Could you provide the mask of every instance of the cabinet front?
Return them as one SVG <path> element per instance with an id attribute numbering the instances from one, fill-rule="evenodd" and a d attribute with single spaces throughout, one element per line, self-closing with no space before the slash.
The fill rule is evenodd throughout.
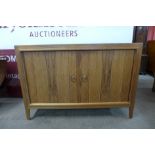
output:
<path id="1" fill-rule="evenodd" d="M 23 52 L 24 65 L 26 74 L 27 85 L 29 93 L 29 96 L 31 103 L 80 103 L 89 102 L 90 104 L 94 102 L 114 102 L 129 101 L 129 96 L 130 86 L 134 54 L 134 50 L 100 50 L 94 51 L 88 50 L 80 51 L 41 51 Z"/>

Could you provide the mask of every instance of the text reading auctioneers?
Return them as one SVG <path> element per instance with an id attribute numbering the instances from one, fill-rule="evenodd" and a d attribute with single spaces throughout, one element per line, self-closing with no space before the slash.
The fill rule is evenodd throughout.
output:
<path id="1" fill-rule="evenodd" d="M 31 31 L 29 36 L 32 37 L 77 37 L 78 35 L 77 30 L 72 31 L 74 30 L 62 30 L 60 31 Z"/>

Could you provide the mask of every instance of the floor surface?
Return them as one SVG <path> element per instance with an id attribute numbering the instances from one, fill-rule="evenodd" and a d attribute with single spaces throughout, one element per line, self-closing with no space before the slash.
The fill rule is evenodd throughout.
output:
<path id="1" fill-rule="evenodd" d="M 131 119 L 128 118 L 128 108 L 119 108 L 103 109 L 99 109 L 65 110 L 32 110 L 31 113 L 32 120 L 26 120 L 25 115 L 23 100 L 19 98 L 0 98 L 0 128 L 15 128 L 19 129 L 24 128 L 29 128 L 40 129 L 44 128 L 49 129 L 47 128 L 63 129 L 67 128 L 72 129 L 100 129 L 104 128 L 109 129 L 138 129 L 155 129 L 155 92 L 152 92 L 153 78 L 148 75 L 142 76 L 142 74 L 139 78 L 137 93 L 136 98 L 136 104 L 134 112 L 134 117 Z"/>

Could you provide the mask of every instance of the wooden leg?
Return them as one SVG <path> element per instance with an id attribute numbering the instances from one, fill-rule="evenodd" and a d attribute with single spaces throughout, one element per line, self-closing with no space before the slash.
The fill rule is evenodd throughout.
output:
<path id="1" fill-rule="evenodd" d="M 25 108 L 26 116 L 27 120 L 30 120 L 30 108 Z"/>
<path id="2" fill-rule="evenodd" d="M 132 106 L 130 106 L 129 109 L 129 118 L 131 119 L 133 116 L 134 107 Z"/>

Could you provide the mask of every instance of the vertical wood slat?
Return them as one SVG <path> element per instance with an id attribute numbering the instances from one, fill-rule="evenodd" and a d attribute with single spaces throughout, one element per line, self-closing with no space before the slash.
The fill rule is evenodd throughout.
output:
<path id="1" fill-rule="evenodd" d="M 74 52 L 70 52 L 68 53 L 69 57 L 69 102 L 74 103 L 76 103 L 78 100 L 78 84 L 77 73 L 77 69 L 76 64 L 77 66 L 76 62 L 77 64 L 76 59 L 76 52 L 72 51 Z"/>
<path id="2" fill-rule="evenodd" d="M 109 101 L 110 95 L 109 91 L 110 92 L 111 75 L 112 67 L 111 69 L 112 65 L 113 55 L 113 51 L 103 51 L 101 55 L 102 55 L 102 70 L 101 81 L 102 79 L 101 84 L 101 96 L 100 101 Z"/>
<path id="3" fill-rule="evenodd" d="M 48 79 L 49 83 L 48 87 L 49 91 L 49 97 L 48 95 L 49 99 L 49 102 L 58 102 L 58 98 L 57 95 L 58 97 L 57 91 L 58 93 L 56 82 L 56 76 L 55 78 L 56 72 L 56 53 L 57 52 L 53 51 L 52 56 L 50 52 L 47 52 L 45 56 L 47 69 L 48 75 Z"/>
<path id="4" fill-rule="evenodd" d="M 80 53 L 80 65 L 76 67 L 80 69 L 79 75 L 77 75 L 79 79 L 80 85 L 80 93 L 79 91 L 81 98 L 80 102 L 89 102 L 89 79 L 88 81 L 89 77 L 89 57 L 90 53 L 85 51 L 81 51 L 76 54 L 79 55 Z"/>
<path id="5" fill-rule="evenodd" d="M 123 69 L 124 65 L 123 67 L 124 53 L 121 52 L 123 51 L 113 51 L 113 56 L 111 70 L 111 77 L 109 78 L 111 78 L 110 82 L 111 80 L 110 85 L 110 92 L 109 94 L 112 101 L 120 101 L 121 90 L 122 82 L 123 74 L 122 76 Z"/>
<path id="6" fill-rule="evenodd" d="M 48 86 L 49 88 L 48 72 L 46 62 L 45 55 L 47 54 L 43 55 L 43 52 L 35 52 L 35 55 L 32 51 L 32 53 L 26 53 L 24 56 L 25 64 L 27 73 L 27 77 L 29 85 L 28 84 L 29 88 L 30 96 L 32 101 L 36 101 L 36 99 L 38 103 L 40 101 L 45 102 L 49 102 L 49 100 L 50 96 Z"/>
<path id="7" fill-rule="evenodd" d="M 57 52 L 56 55 L 56 76 L 55 74 L 56 78 L 57 91 L 58 95 L 58 102 L 68 102 L 69 100 L 69 79 L 70 81 L 69 76 L 69 59 L 68 54 L 67 54 L 64 52 Z"/>
<path id="8" fill-rule="evenodd" d="M 129 95 L 131 80 L 132 73 L 132 69 L 133 65 L 134 57 L 135 50 L 126 50 L 128 51 L 124 52 L 125 56 L 124 55 L 123 72 L 122 86 L 121 91 L 121 101 L 129 100 Z"/>
<path id="9" fill-rule="evenodd" d="M 89 83 L 89 102 L 93 102 L 100 101 L 101 95 L 101 86 L 102 70 L 102 51 L 94 51 L 89 54 L 89 79 L 88 77 Z"/>
<path id="10" fill-rule="evenodd" d="M 48 90 L 49 85 L 48 74 L 47 67 L 46 63 L 47 63 L 45 58 L 46 52 L 44 56 L 43 52 L 38 52 L 33 55 L 33 62 L 35 69 L 33 71 L 35 76 L 35 80 L 37 84 L 36 83 L 37 95 L 38 102 L 42 100 L 42 102 L 49 102 L 49 88 Z"/>

